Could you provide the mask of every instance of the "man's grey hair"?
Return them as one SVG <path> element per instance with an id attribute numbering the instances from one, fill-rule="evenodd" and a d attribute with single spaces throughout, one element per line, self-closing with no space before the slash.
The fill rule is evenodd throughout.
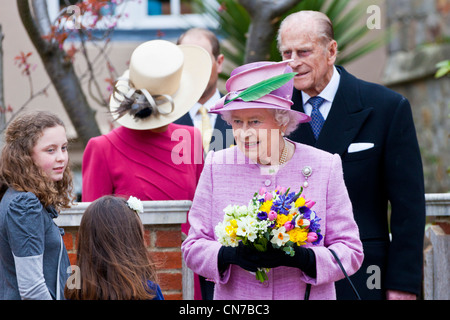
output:
<path id="1" fill-rule="evenodd" d="M 331 21 L 324 13 L 317 11 L 310 11 L 308 10 L 304 11 L 299 11 L 289 15 L 281 23 L 277 35 L 277 39 L 278 49 L 281 45 L 281 34 L 284 28 L 290 25 L 290 24 L 302 21 L 311 20 L 317 22 L 317 35 L 322 41 L 325 44 L 333 40 L 334 40 L 334 32 L 333 25 Z"/>

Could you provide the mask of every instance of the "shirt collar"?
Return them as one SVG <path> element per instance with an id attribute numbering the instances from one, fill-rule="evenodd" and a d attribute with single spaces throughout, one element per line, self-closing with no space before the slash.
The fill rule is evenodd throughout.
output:
<path id="1" fill-rule="evenodd" d="M 210 99 L 203 104 L 204 107 L 209 111 L 211 107 L 215 105 L 216 101 L 220 99 L 220 93 L 218 89 L 216 89 L 216 91 Z M 201 106 L 201 104 L 197 102 L 189 111 L 189 115 L 190 113 L 191 117 L 195 117 L 198 112 L 198 111 Z"/>
<path id="2" fill-rule="evenodd" d="M 332 104 L 333 101 L 339 86 L 340 79 L 340 75 L 335 66 L 333 66 L 333 74 L 331 79 L 327 86 L 324 89 L 319 95 L 321 97 Z M 305 105 L 311 97 L 307 94 L 301 90 L 303 102 L 303 105 Z"/>

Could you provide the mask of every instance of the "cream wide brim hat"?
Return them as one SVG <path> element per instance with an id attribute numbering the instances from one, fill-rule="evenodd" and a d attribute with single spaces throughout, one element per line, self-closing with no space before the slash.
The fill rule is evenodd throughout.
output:
<path id="1" fill-rule="evenodd" d="M 194 45 L 176 45 L 166 40 L 152 40 L 139 45 L 133 52 L 130 61 L 130 66 L 117 81 L 115 87 L 121 94 L 111 94 L 109 107 L 114 119 L 121 125 L 131 129 L 140 130 L 148 130 L 163 127 L 179 119 L 190 110 L 202 95 L 209 81 L 212 68 L 211 56 L 205 49 Z M 154 112 L 147 118 L 137 118 L 128 113 L 120 117 L 116 112 L 125 96 L 132 89 L 141 90 L 145 88 L 152 97 L 165 94 L 172 97 L 174 104 L 173 110 L 171 103 L 167 101 L 158 105 L 159 112 Z"/>

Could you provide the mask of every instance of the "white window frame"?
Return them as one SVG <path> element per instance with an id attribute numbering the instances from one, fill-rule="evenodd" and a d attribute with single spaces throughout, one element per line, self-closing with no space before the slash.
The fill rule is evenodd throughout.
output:
<path id="1" fill-rule="evenodd" d="M 207 16 L 203 14 L 180 14 L 180 0 L 170 0 L 171 15 L 148 15 L 148 2 L 144 0 L 132 0 L 117 6 L 116 11 L 124 15 L 117 23 L 116 29 L 123 30 L 143 30 L 152 29 L 156 30 L 167 29 L 185 29 L 193 27 L 213 28 L 217 28 L 217 22 L 211 19 Z M 47 4 L 49 13 L 50 21 L 54 21 L 59 12 L 59 0 L 47 0 Z M 214 3 L 216 2 L 212 0 L 203 0 Z"/>

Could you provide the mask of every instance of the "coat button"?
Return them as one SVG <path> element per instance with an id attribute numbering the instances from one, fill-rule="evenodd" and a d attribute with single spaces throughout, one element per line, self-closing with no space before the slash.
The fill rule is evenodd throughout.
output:
<path id="1" fill-rule="evenodd" d="M 270 186 L 271 184 L 271 180 L 269 179 L 267 179 L 264 184 L 266 185 L 264 186 Z"/>

